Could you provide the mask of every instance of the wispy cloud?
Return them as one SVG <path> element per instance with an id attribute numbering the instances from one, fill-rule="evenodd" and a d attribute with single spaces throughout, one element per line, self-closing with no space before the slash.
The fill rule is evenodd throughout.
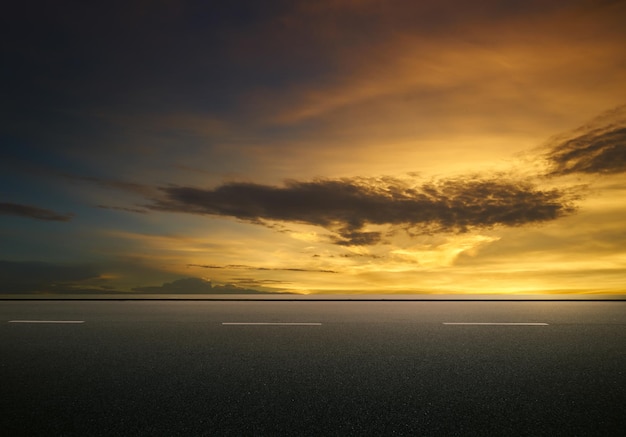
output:
<path id="1" fill-rule="evenodd" d="M 626 172 L 626 104 L 606 112 L 585 125 L 569 133 L 554 138 L 546 144 L 551 150 L 545 155 L 550 165 L 549 175 L 557 176 L 575 173 L 594 174 L 613 174 Z"/>
<path id="2" fill-rule="evenodd" d="M 269 279 L 260 279 L 245 277 L 236 277 L 230 279 L 229 282 L 239 286 L 248 287 L 282 286 L 292 283 L 289 281 Z"/>
<path id="3" fill-rule="evenodd" d="M 309 182 L 289 181 L 282 186 L 273 186 L 248 183 L 228 183 L 213 189 L 175 186 L 161 188 L 163 196 L 147 207 L 157 210 L 233 217 L 262 225 L 267 221 L 293 222 L 321 226 L 335 233 L 334 243 L 341 245 L 372 245 L 382 241 L 383 232 L 366 230 L 367 225 L 390 225 L 416 228 L 420 233 L 443 232 L 464 232 L 473 228 L 490 228 L 498 225 L 515 226 L 552 220 L 574 211 L 571 197 L 566 191 L 557 189 L 541 190 L 529 182 L 496 177 L 484 178 L 475 176 L 410 185 L 406 180 L 394 178 L 364 178 L 320 179 Z"/>
<path id="4" fill-rule="evenodd" d="M 127 181 L 110 178 L 103 178 L 87 176 L 82 176 L 66 174 L 65 177 L 74 181 L 91 183 L 104 188 L 117 190 L 120 191 L 147 196 L 154 194 L 154 188 L 151 186 L 143 184 Z"/>
<path id="5" fill-rule="evenodd" d="M 338 273 L 332 270 L 316 269 L 294 268 L 277 268 L 259 267 L 244 265 L 233 264 L 229 265 L 209 265 L 193 264 L 189 264 L 188 267 L 195 267 L 209 269 L 241 270 L 271 271 L 279 271 L 302 272 L 332 273 Z"/>
<path id="6" fill-rule="evenodd" d="M 101 209 L 105 209 L 121 211 L 136 213 L 143 214 L 147 213 L 148 211 L 144 209 L 136 208 L 125 207 L 115 206 L 101 205 L 97 205 L 97 207 Z"/>
<path id="7" fill-rule="evenodd" d="M 33 206 L 13 203 L 0 203 L 0 215 L 10 215 L 47 221 L 53 221 L 68 222 L 73 218 L 74 214 L 61 214 L 54 211 Z"/>

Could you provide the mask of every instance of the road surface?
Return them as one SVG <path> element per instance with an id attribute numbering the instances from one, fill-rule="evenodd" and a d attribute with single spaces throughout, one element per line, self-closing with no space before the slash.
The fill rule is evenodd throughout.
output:
<path id="1" fill-rule="evenodd" d="M 626 436 L 626 302 L 346 302 L 94 301 L 0 301 L 0 436 L 531 436 Z"/>

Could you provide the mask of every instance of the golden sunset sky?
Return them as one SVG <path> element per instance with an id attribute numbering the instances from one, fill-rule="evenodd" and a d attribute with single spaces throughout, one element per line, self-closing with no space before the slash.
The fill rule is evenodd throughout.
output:
<path id="1" fill-rule="evenodd" d="M 217 292 L 373 293 L 580 293 L 625 294 L 626 282 L 626 1 L 379 1 L 371 0 L 215 2 L 138 0 L 108 3 L 62 2 L 10 5 L 2 18 L 3 47 L 2 160 L 0 203 L 0 293 Z"/>

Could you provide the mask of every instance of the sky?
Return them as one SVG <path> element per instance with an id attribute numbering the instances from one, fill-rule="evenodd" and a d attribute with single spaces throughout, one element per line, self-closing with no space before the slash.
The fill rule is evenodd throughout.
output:
<path id="1" fill-rule="evenodd" d="M 156 1 L 64 2 L 9 2 L 0 18 L 3 63 L 0 129 L 0 293 L 311 293 L 438 294 L 471 293 L 625 294 L 626 279 L 626 2 L 605 0 L 505 1 L 424 0 L 232 1 Z"/>

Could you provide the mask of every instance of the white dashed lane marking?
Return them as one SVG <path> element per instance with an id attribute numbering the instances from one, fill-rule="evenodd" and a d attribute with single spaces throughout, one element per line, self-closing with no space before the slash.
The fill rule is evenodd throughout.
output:
<path id="1" fill-rule="evenodd" d="M 227 326 L 232 325 L 255 326 L 321 326 L 323 323 L 311 322 L 223 322 L 222 325 Z"/>
<path id="2" fill-rule="evenodd" d="M 8 323 L 16 323 L 39 324 L 81 324 L 86 322 L 83 320 L 9 320 Z"/>
<path id="3" fill-rule="evenodd" d="M 443 325 L 485 325 L 492 326 L 490 325 L 505 326 L 548 326 L 548 323 L 538 322 L 444 322 Z"/>

